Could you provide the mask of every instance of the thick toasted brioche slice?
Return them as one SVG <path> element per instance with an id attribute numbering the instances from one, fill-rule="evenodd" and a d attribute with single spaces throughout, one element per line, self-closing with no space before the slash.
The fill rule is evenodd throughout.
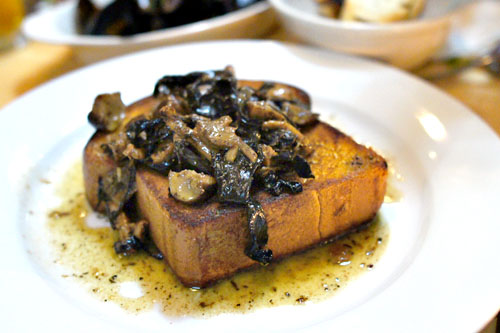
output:
<path id="1" fill-rule="evenodd" d="M 422 11 L 425 5 L 425 0 L 346 0 L 343 5 L 340 12 L 340 19 L 345 20 L 353 20 L 371 22 L 377 22 L 381 23 L 398 21 L 410 19 L 417 17 Z"/>
<path id="2" fill-rule="evenodd" d="M 295 195 L 283 194 L 277 197 L 264 192 L 257 193 L 255 197 L 262 205 L 267 218 L 269 239 L 268 246 L 273 252 L 275 258 L 283 257 L 346 233 L 374 217 L 382 203 L 386 188 L 387 166 L 385 160 L 370 149 L 360 145 L 344 134 L 324 123 L 320 122 L 305 131 L 305 135 L 316 149 L 309 160 L 315 179 L 303 180 L 303 191 Z M 212 200 L 194 205 L 182 203 L 169 195 L 168 178 L 148 169 L 138 169 L 136 176 L 137 186 L 137 204 L 141 213 L 150 223 L 151 236 L 173 271 L 184 285 L 201 287 L 257 264 L 246 256 L 244 251 L 248 238 L 248 229 L 245 209 L 241 207 L 224 205 Z M 114 163 L 100 148 L 107 138 L 99 132 L 92 137 L 84 150 L 84 177 L 88 200 L 94 208 L 97 203 L 97 183 L 99 176 L 103 175 L 114 167 Z M 130 106 L 127 120 L 157 105 L 158 101 L 150 97 Z"/>
<path id="3" fill-rule="evenodd" d="M 284 194 L 276 198 L 262 191 L 255 197 L 262 205 L 267 217 L 269 238 L 268 247 L 273 250 L 274 257 L 279 258 L 307 248 L 346 232 L 373 218 L 381 205 L 385 193 L 387 170 L 386 162 L 371 150 L 355 143 L 352 139 L 324 123 L 319 123 L 307 132 L 307 136 L 316 146 L 311 165 L 315 178 L 304 183 L 302 193 L 295 195 Z M 168 195 L 168 179 L 152 171 L 143 170 L 137 173 L 138 203 L 141 211 L 150 222 L 150 231 L 155 242 L 166 258 L 170 266 L 184 284 L 190 286 L 203 286 L 256 264 L 244 254 L 248 235 L 245 209 L 238 207 L 230 207 L 214 202 L 194 206 L 181 203 Z"/>

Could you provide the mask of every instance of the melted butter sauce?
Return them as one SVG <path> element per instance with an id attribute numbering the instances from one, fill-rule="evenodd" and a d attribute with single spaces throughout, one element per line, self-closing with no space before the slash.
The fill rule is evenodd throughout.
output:
<path id="1" fill-rule="evenodd" d="M 55 250 L 55 262 L 63 266 L 69 273 L 62 276 L 80 283 L 103 302 L 114 302 L 129 312 L 136 313 L 158 307 L 168 316 L 179 316 L 204 317 L 226 312 L 245 313 L 259 308 L 317 302 L 333 296 L 339 290 L 345 287 L 348 282 L 364 272 L 368 274 L 384 251 L 389 235 L 387 226 L 379 217 L 367 228 L 330 244 L 324 245 L 255 270 L 240 273 L 209 288 L 197 290 L 184 287 L 164 263 L 143 253 L 129 257 L 119 256 L 113 251 L 114 233 L 109 227 L 90 227 L 88 223 L 89 218 L 95 217 L 85 198 L 81 162 L 70 169 L 56 192 L 63 200 L 61 206 L 48 213 L 48 229 L 51 242 Z"/>
<path id="2" fill-rule="evenodd" d="M 399 190 L 393 182 L 389 181 L 387 184 L 386 191 L 384 198 L 384 203 L 390 203 L 399 202 L 402 200 L 403 196 L 402 192 Z"/>
<path id="3" fill-rule="evenodd" d="M 389 174 L 387 182 L 386 192 L 384 198 L 384 203 L 391 203 L 400 202 L 403 198 L 403 194 L 398 188 L 398 183 L 404 180 L 403 176 L 395 170 L 394 166 L 389 165 L 388 173 Z"/>

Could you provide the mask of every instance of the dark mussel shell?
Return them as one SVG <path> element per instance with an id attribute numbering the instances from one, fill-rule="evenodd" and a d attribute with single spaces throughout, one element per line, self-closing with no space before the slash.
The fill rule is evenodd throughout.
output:
<path id="1" fill-rule="evenodd" d="M 77 8 L 76 19 L 77 31 L 82 34 L 97 35 L 112 35 L 127 36 L 150 31 L 187 24 L 222 15 L 238 9 L 246 7 L 261 0 L 179 0 L 175 1 L 169 0 L 150 0 L 148 8 L 141 8 L 137 0 L 116 0 L 102 9 L 98 9 L 91 0 L 79 0 Z"/>

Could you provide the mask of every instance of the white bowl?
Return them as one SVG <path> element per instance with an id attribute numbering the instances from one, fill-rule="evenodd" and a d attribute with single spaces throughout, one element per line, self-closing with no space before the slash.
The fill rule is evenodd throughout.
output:
<path id="1" fill-rule="evenodd" d="M 376 58 L 406 69 L 414 68 L 422 64 L 438 51 L 443 46 L 447 39 L 453 14 L 471 0 L 428 0 L 424 11 L 420 17 L 412 20 L 381 24 L 358 22 L 348 22 L 320 16 L 315 0 L 269 0 L 271 4 L 276 10 L 286 30 L 308 43 L 337 51 Z"/>
<path id="2" fill-rule="evenodd" d="M 76 10 L 76 0 L 62 3 L 28 16 L 24 21 L 22 27 L 22 32 L 28 39 L 53 44 L 71 45 L 78 59 L 85 64 L 111 57 L 135 51 L 170 44 L 193 41 L 205 40 L 259 37 L 268 31 L 275 23 L 275 16 L 266 0 L 230 13 L 213 18 L 181 26 L 143 33 L 128 37 L 110 36 L 99 36 L 81 35 L 76 32 L 74 19 Z"/>

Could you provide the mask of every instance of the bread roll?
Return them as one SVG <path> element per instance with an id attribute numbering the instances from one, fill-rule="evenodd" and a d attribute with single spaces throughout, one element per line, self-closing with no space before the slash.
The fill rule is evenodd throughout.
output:
<path id="1" fill-rule="evenodd" d="M 384 23 L 411 19 L 417 17 L 422 11 L 425 5 L 425 0 L 345 0 L 341 9 L 339 17 L 342 20 L 354 21 L 373 22 Z"/>

